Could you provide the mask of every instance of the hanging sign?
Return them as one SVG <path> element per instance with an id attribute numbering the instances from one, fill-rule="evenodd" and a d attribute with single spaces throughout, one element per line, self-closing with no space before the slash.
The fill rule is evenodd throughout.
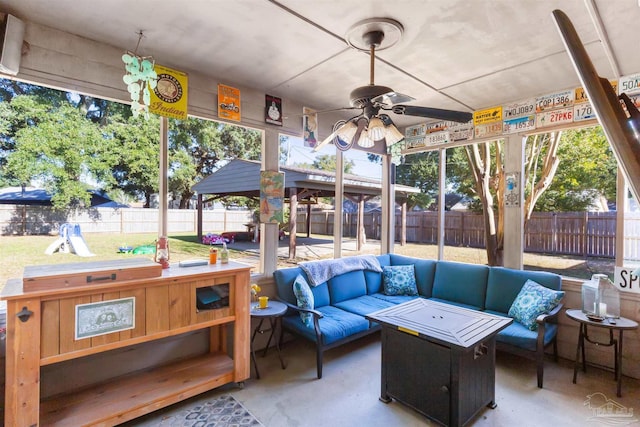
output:
<path id="1" fill-rule="evenodd" d="M 228 86 L 222 84 L 218 84 L 218 116 L 223 119 L 237 121 L 241 121 L 241 94 L 239 89 Z"/>
<path id="2" fill-rule="evenodd" d="M 554 126 L 564 124 L 573 123 L 573 107 L 567 107 L 569 108 L 556 109 L 558 110 L 544 111 L 536 115 L 536 127 L 540 128 Z"/>
<path id="3" fill-rule="evenodd" d="M 317 112 L 313 109 L 307 107 L 303 107 L 303 134 L 304 146 L 308 147 L 313 148 L 318 144 L 317 136 L 318 126 L 318 121 Z"/>
<path id="4" fill-rule="evenodd" d="M 260 192 L 260 223 L 284 223 L 283 209 L 284 191 L 285 174 L 277 171 L 261 171 Z"/>
<path id="5" fill-rule="evenodd" d="M 475 126 L 502 121 L 502 106 L 498 106 L 500 107 L 495 107 L 477 111 L 473 113 L 473 122 Z"/>
<path id="6" fill-rule="evenodd" d="M 156 87 L 150 91 L 150 98 L 149 111 L 155 114 L 171 118 L 182 120 L 186 120 L 187 116 L 187 107 L 188 77 L 186 73 L 155 64 L 154 69 L 158 77 Z"/>
<path id="7" fill-rule="evenodd" d="M 559 92 L 543 96 L 536 98 L 536 112 L 538 113 L 555 109 L 561 108 L 565 108 L 573 105 L 575 90 L 567 90 L 565 91 Z"/>
<path id="8" fill-rule="evenodd" d="M 281 98 L 276 97 L 269 95 L 265 95 L 265 122 L 268 123 L 281 126 L 283 125 L 282 116 L 282 102 Z"/>

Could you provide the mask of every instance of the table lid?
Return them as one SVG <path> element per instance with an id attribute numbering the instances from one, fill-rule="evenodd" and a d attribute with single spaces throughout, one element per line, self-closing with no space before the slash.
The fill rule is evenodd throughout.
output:
<path id="1" fill-rule="evenodd" d="M 404 332 L 429 339 L 433 339 L 461 347 L 468 348 L 492 336 L 514 321 L 510 318 L 496 315 L 420 298 L 409 302 L 375 312 L 367 316 L 367 318 L 398 329 Z"/>

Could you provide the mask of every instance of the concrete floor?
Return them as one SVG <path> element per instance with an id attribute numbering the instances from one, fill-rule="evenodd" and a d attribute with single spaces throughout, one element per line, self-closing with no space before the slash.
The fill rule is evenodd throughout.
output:
<path id="1" fill-rule="evenodd" d="M 252 367 L 252 376 L 241 389 L 234 385 L 228 385 L 125 424 L 125 426 L 155 426 L 168 414 L 222 394 L 231 394 L 251 412 L 267 427 L 397 427 L 438 425 L 397 401 L 387 404 L 379 402 L 380 384 L 380 339 L 378 333 L 349 344 L 326 352 L 322 380 L 316 380 L 315 350 L 311 344 L 300 339 L 289 341 L 282 348 L 287 368 L 282 371 L 275 349 L 270 349 L 265 359 L 257 355 L 261 378 L 257 381 Z M 623 426 L 640 426 L 640 380 L 623 377 L 622 397 L 616 397 L 616 385 L 611 372 L 589 366 L 586 374 L 579 371 L 577 384 L 572 384 L 573 362 L 562 359 L 557 364 L 549 357 L 545 364 L 544 390 L 536 387 L 535 364 L 531 361 L 498 351 L 496 375 L 496 409 L 483 409 L 469 425 L 500 427 L 532 427 L 551 425 L 567 427 L 616 425 Z M 604 415 L 598 416 L 594 410 L 595 402 L 633 411 L 634 417 L 624 420 Z M 590 395 L 597 393 L 591 400 L 591 407 L 586 403 Z"/>

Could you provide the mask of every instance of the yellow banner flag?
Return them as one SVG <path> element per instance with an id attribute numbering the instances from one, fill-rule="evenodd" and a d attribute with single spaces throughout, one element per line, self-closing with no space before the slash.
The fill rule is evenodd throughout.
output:
<path id="1" fill-rule="evenodd" d="M 149 111 L 158 115 L 183 120 L 187 119 L 187 107 L 188 77 L 186 73 L 178 71 L 162 66 L 156 64 L 154 68 L 158 76 L 157 84 L 155 89 L 151 90 Z"/>

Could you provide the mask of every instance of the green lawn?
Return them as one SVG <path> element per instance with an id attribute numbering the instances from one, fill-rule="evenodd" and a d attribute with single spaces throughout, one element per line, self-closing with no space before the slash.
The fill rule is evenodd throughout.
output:
<path id="1" fill-rule="evenodd" d="M 0 236 L 0 259 L 4 265 L 0 272 L 0 289 L 9 278 L 21 278 L 24 266 L 69 263 L 75 263 L 117 259 L 133 255 L 117 253 L 120 246 L 129 246 L 154 245 L 157 237 L 157 233 L 125 234 L 104 234 L 90 233 L 83 236 L 89 248 L 96 256 L 83 258 L 71 253 L 61 253 L 57 252 L 50 256 L 45 254 L 46 248 L 57 239 L 57 236 Z M 525 269 L 553 271 L 565 276 L 588 279 L 595 273 L 614 273 L 614 259 L 590 259 L 532 254 L 526 253 L 524 257 Z M 189 259 L 208 259 L 208 247 L 199 243 L 194 234 L 178 234 L 169 236 L 171 263 Z M 444 259 L 472 263 L 487 264 L 485 250 L 471 248 L 445 247 Z M 435 259 L 437 255 L 437 245 L 408 244 L 404 246 L 395 244 L 395 253 L 418 257 Z M 230 258 L 243 258 L 248 254 L 230 249 Z M 282 259 L 283 266 L 292 265 Z M 137 255 L 147 257 L 153 260 L 153 255 Z M 328 236 L 317 236 L 326 239 Z"/>
<path id="2" fill-rule="evenodd" d="M 153 259 L 153 255 L 139 255 L 121 254 L 118 249 L 121 245 L 135 247 L 145 245 L 155 245 L 157 233 L 125 234 L 100 234 L 88 233 L 83 235 L 88 247 L 95 256 L 91 257 L 81 257 L 71 253 L 63 253 L 57 252 L 52 255 L 45 255 L 46 248 L 56 240 L 58 236 L 0 236 L 0 259 L 3 263 L 3 267 L 0 272 L 0 287 L 10 278 L 21 278 L 24 266 L 69 263 L 77 263 L 116 259 L 134 256 L 140 256 Z M 208 258 L 208 247 L 199 243 L 195 235 L 174 235 L 169 237 L 170 261 L 175 262 L 187 259 Z"/>

